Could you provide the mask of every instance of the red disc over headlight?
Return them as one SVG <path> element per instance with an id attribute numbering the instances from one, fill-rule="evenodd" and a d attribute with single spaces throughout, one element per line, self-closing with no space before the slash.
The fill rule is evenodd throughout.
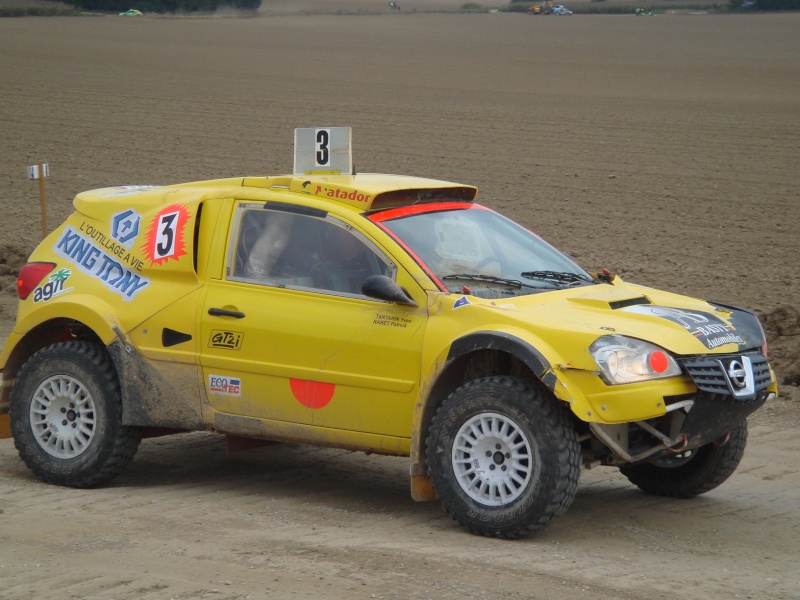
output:
<path id="1" fill-rule="evenodd" d="M 669 366 L 669 361 L 665 353 L 660 351 L 653 351 L 648 357 L 648 363 L 650 367 L 654 372 L 658 373 L 662 373 L 666 371 Z"/>

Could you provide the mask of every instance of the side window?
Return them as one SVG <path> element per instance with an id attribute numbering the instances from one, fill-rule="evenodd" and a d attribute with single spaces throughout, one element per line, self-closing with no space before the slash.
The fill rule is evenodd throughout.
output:
<path id="1" fill-rule="evenodd" d="M 386 258 L 364 238 L 337 220 L 273 210 L 249 207 L 240 209 L 231 271 L 234 279 L 266 285 L 312 290 L 329 293 L 360 296 L 363 281 L 371 275 L 380 274 L 394 277 L 395 270 L 390 261 Z"/>

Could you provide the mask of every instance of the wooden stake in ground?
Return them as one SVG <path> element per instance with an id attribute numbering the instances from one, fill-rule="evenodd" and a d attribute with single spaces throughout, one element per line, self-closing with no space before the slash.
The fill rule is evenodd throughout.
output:
<path id="1" fill-rule="evenodd" d="M 40 202 L 41 212 L 41 224 L 43 237 L 46 237 L 48 232 L 45 179 L 49 174 L 49 164 L 39 161 L 37 165 L 29 166 L 28 169 L 29 179 L 34 180 L 38 179 L 39 183 Z"/>

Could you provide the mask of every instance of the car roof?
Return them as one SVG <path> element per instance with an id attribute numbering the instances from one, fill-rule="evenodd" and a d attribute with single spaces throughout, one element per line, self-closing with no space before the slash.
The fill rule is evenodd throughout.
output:
<path id="1" fill-rule="evenodd" d="M 109 210 L 123 210 L 134 205 L 141 210 L 176 202 L 191 204 L 209 200 L 235 197 L 260 201 L 268 190 L 281 191 L 301 201 L 304 196 L 350 208 L 359 212 L 431 202 L 472 202 L 477 194 L 477 187 L 445 181 L 418 177 L 368 173 L 351 175 L 316 173 L 259 177 L 241 177 L 193 182 L 164 186 L 118 186 L 87 191 L 77 195 L 73 204 L 78 211 L 89 216 L 107 214 Z"/>

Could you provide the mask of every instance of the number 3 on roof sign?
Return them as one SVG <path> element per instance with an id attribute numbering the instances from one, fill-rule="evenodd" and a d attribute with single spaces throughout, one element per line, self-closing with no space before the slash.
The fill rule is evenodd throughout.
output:
<path id="1" fill-rule="evenodd" d="M 294 174 L 352 174 L 351 127 L 317 127 L 315 128 L 295 128 L 295 141 Z"/>

